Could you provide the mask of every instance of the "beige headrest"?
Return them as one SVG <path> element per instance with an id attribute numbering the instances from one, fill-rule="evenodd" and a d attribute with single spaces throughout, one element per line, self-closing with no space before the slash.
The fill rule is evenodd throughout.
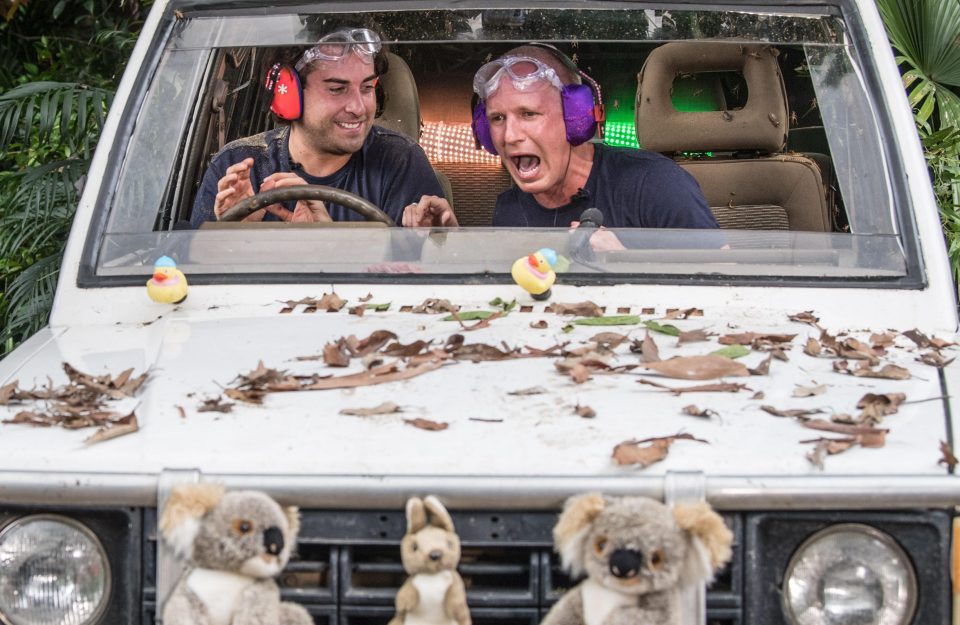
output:
<path id="1" fill-rule="evenodd" d="M 671 42 L 658 47 L 650 54 L 639 75 L 635 112 L 638 140 L 644 149 L 659 152 L 758 150 L 762 152 L 779 152 L 785 146 L 789 124 L 789 115 L 784 84 L 777 63 L 778 50 L 769 45 L 719 41 Z M 730 111 L 680 112 L 672 105 L 671 92 L 674 78 L 681 74 L 697 74 L 718 71 L 741 71 L 747 86 L 748 98 L 743 109 Z"/>
<path id="2" fill-rule="evenodd" d="M 421 131 L 420 101 L 416 84 L 412 73 L 406 62 L 400 57 L 390 52 L 386 52 L 389 65 L 388 71 L 381 79 L 380 83 L 384 93 L 384 106 L 382 115 L 374 122 L 378 125 L 395 131 L 405 135 L 415 142 L 419 140 Z"/>

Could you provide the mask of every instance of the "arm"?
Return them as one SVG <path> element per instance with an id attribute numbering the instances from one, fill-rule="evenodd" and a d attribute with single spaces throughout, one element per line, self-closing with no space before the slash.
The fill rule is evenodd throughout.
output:
<path id="1" fill-rule="evenodd" d="M 453 580 L 444 597 L 444 605 L 447 615 L 454 619 L 458 625 L 471 625 L 472 622 L 467 603 L 464 584 L 461 576 L 455 570 L 453 573 Z"/>
<path id="2" fill-rule="evenodd" d="M 396 594 L 395 601 L 396 614 L 388 625 L 403 625 L 407 613 L 415 608 L 419 602 L 419 594 L 412 582 L 412 578 L 408 578 L 400 588 Z"/>

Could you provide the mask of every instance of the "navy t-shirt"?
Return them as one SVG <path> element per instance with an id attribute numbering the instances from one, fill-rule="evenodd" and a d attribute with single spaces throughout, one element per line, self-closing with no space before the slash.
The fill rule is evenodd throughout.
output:
<path id="1" fill-rule="evenodd" d="M 610 228 L 692 228 L 701 229 L 718 228 L 717 222 L 709 208 L 695 179 L 672 160 L 654 152 L 595 144 L 593 165 L 582 192 L 567 205 L 554 209 L 545 208 L 537 202 L 531 194 L 525 193 L 515 186 L 499 195 L 493 215 L 493 227 L 568 227 L 574 221 L 579 221 L 584 210 L 591 207 L 598 208 L 604 215 L 603 226 Z"/>
<path id="2" fill-rule="evenodd" d="M 405 136 L 377 126 L 372 128 L 361 149 L 353 154 L 345 166 L 333 174 L 323 177 L 313 177 L 291 163 L 288 144 L 290 126 L 282 126 L 263 133 L 229 143 L 211 160 L 194 202 L 190 225 L 197 227 L 203 222 L 216 220 L 213 209 L 219 179 L 223 177 L 228 167 L 247 158 L 254 158 L 254 165 L 250 171 L 252 188 L 257 192 L 264 178 L 276 172 L 295 172 L 309 184 L 325 185 L 354 193 L 370 201 L 400 224 L 404 206 L 420 200 L 422 195 L 444 196 L 443 191 L 422 149 L 415 143 Z M 365 217 L 340 205 L 327 202 L 326 207 L 333 221 L 362 221 Z M 276 217 L 268 212 L 264 220 L 275 221 Z M 294 209 L 295 201 L 283 204 L 290 210 Z"/>

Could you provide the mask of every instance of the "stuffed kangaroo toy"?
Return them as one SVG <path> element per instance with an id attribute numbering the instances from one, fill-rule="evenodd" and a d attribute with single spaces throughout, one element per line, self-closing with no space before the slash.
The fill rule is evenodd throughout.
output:
<path id="1" fill-rule="evenodd" d="M 456 570 L 460 557 L 460 541 L 455 532 L 451 517 L 441 503 L 433 495 L 422 499 L 410 498 L 406 505 L 407 530 L 401 544 L 401 555 L 404 568 L 409 576 L 396 595 L 396 615 L 388 625 L 471 625 L 471 619 L 467 605 L 463 580 Z"/>

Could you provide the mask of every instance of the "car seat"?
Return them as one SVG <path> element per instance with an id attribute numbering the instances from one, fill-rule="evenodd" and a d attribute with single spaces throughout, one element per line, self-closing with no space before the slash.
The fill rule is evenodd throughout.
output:
<path id="1" fill-rule="evenodd" d="M 770 45 L 722 41 L 669 42 L 652 51 L 638 76 L 635 116 L 638 141 L 642 148 L 671 156 L 696 179 L 720 225 L 725 228 L 815 231 L 830 232 L 831 224 L 821 171 L 815 161 L 802 155 L 784 153 L 790 122 L 784 82 L 777 62 L 778 50 Z M 692 74 L 708 78 L 714 72 L 740 72 L 746 84 L 748 98 L 742 108 L 728 109 L 722 101 L 717 110 L 689 112 L 677 110 L 672 99 L 674 81 L 678 76 Z"/>
<path id="2" fill-rule="evenodd" d="M 380 126 L 405 135 L 415 142 L 419 142 L 422 126 L 419 94 L 414 77 L 407 63 L 400 56 L 386 51 L 389 67 L 387 73 L 382 77 L 380 82 L 384 95 L 384 101 L 382 113 L 375 123 Z M 451 184 L 446 175 L 434 168 L 438 180 L 450 205 L 454 206 L 454 201 Z"/>

